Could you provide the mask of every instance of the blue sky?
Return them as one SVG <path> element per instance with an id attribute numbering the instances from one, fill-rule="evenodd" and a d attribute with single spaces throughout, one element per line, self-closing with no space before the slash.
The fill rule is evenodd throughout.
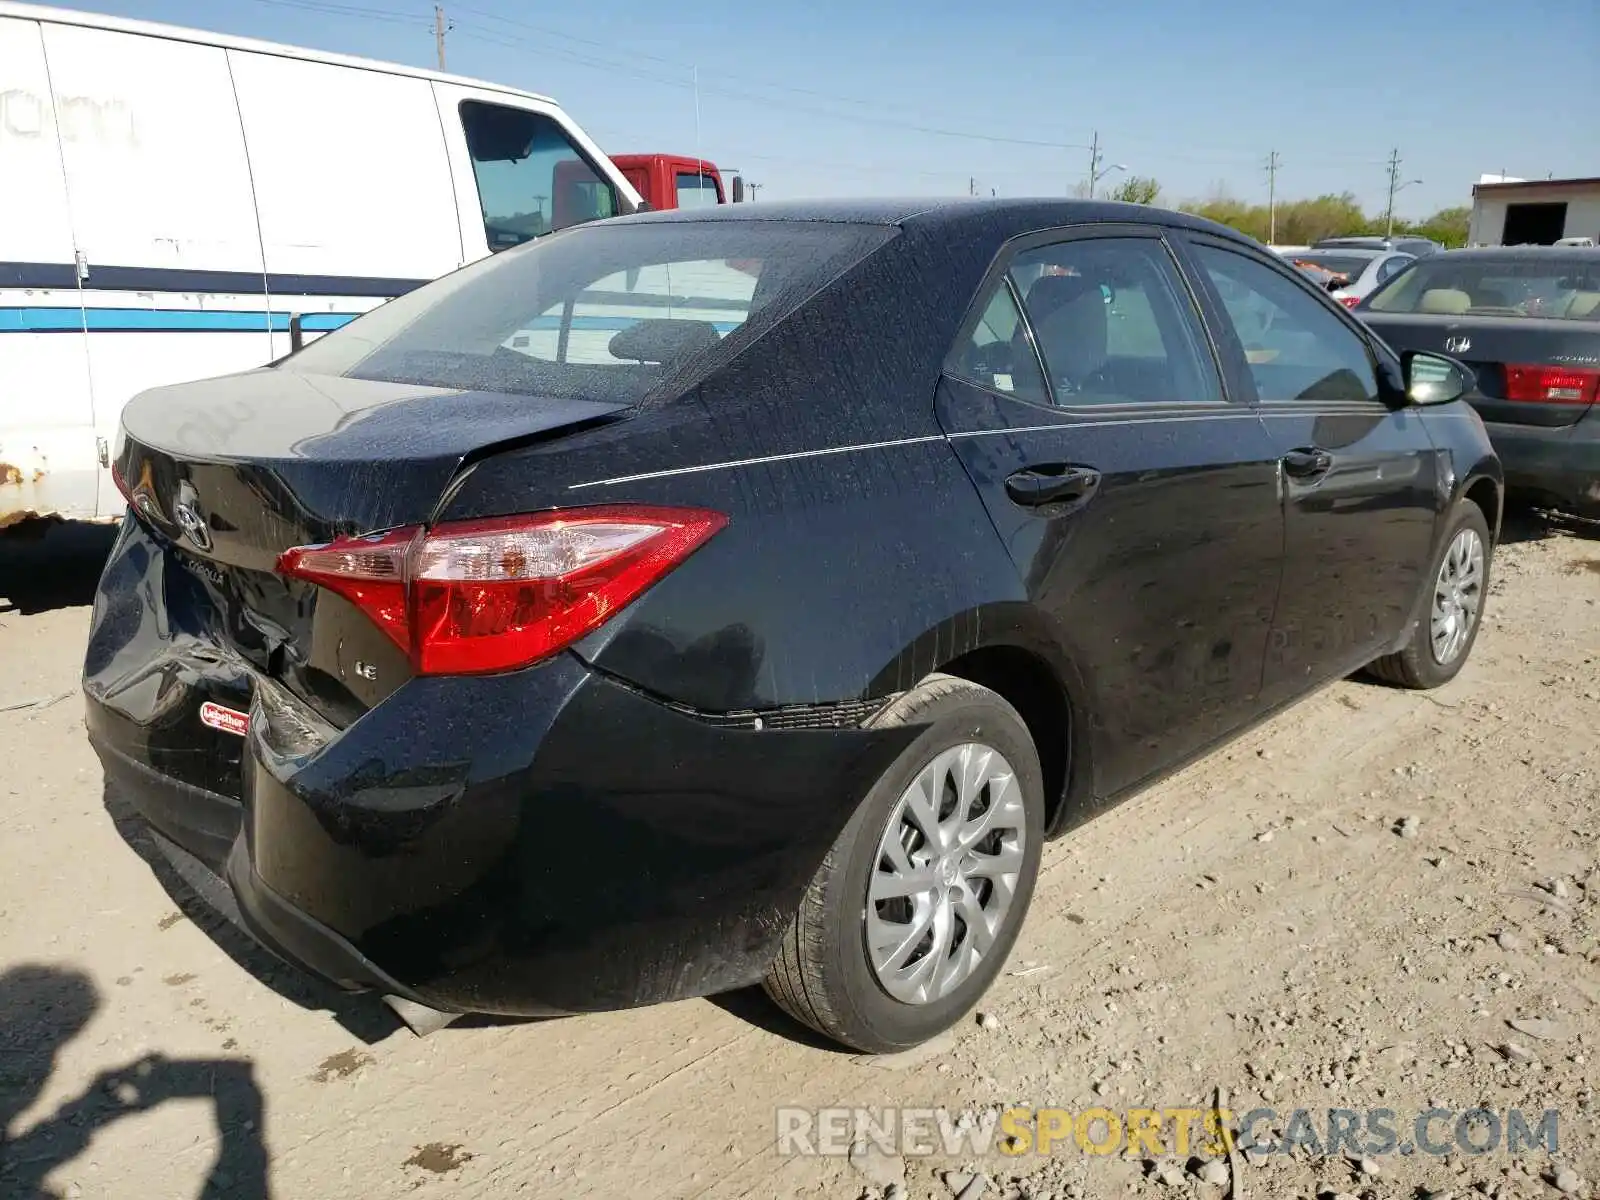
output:
<path id="1" fill-rule="evenodd" d="M 1372 211 L 1383 205 L 1389 150 L 1399 147 L 1406 181 L 1396 211 L 1410 217 L 1469 200 L 1478 174 L 1503 171 L 1530 178 L 1600 174 L 1600 124 L 1592 110 L 1600 52 L 1600 9 L 1593 0 L 1549 0 L 1509 5 L 1500 0 L 1351 0 L 1338 6 L 1281 0 L 1137 0 L 1112 4 L 926 0 L 817 0 L 776 6 L 755 0 L 600 0 L 583 5 L 514 5 L 505 0 L 446 1 L 448 69 L 552 95 L 610 152 L 699 152 L 763 185 L 760 200 L 823 195 L 965 193 L 970 178 L 1002 195 L 1064 195 L 1085 178 L 1091 134 L 1099 130 L 1107 162 L 1160 179 L 1169 202 L 1225 190 L 1236 197 L 1265 201 L 1267 152 L 1281 155 L 1280 198 L 1350 190 Z M 83 0 L 81 7 L 425 66 L 434 65 L 431 0 Z M 698 132 L 693 77 L 700 82 Z"/>

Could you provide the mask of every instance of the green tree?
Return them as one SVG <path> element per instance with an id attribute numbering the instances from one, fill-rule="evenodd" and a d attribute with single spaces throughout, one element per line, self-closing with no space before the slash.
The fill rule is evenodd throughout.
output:
<path id="1" fill-rule="evenodd" d="M 1415 234 L 1429 238 L 1451 248 L 1466 246 L 1469 233 L 1471 210 L 1464 205 L 1441 210 L 1418 222 L 1396 222 L 1396 230 Z"/>
<path id="2" fill-rule="evenodd" d="M 1323 237 L 1369 233 L 1375 226 L 1350 193 L 1328 194 L 1313 198 L 1282 202 L 1277 205 L 1275 225 L 1267 206 L 1239 201 L 1220 191 L 1207 200 L 1184 203 L 1182 209 L 1236 229 L 1263 242 L 1273 238 L 1280 244 L 1308 245 Z"/>
<path id="3" fill-rule="evenodd" d="M 1160 182 L 1153 177 L 1128 176 L 1107 194 L 1110 200 L 1145 205 L 1157 204 L 1161 191 Z"/>

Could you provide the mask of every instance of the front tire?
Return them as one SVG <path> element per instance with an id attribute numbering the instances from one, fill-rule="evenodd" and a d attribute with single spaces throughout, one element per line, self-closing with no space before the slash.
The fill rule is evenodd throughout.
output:
<path id="1" fill-rule="evenodd" d="M 811 882 L 763 984 L 770 998 L 796 1019 L 846 1046 L 875 1054 L 904 1050 L 938 1034 L 958 1021 L 990 987 L 1016 939 L 1034 890 L 1043 838 L 1044 789 L 1037 753 L 1025 724 L 1012 706 L 996 693 L 960 678 L 934 674 L 872 718 L 869 727 L 927 725 L 879 779 L 851 817 Z"/>
<path id="2" fill-rule="evenodd" d="M 1428 590 L 1424 595 L 1423 611 L 1404 649 L 1376 660 L 1367 668 L 1370 675 L 1389 684 L 1412 689 L 1431 689 L 1451 681 L 1465 665 L 1480 628 L 1487 598 L 1492 551 L 1491 537 L 1484 514 L 1475 503 L 1464 500 L 1456 504 L 1442 542 L 1431 563 Z"/>

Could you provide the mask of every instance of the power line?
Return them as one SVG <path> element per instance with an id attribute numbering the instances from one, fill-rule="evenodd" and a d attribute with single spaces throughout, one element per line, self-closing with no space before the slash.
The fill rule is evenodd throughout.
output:
<path id="1" fill-rule="evenodd" d="M 881 116 L 844 113 L 765 95 L 745 89 L 718 84 L 701 84 L 699 90 L 845 122 L 908 130 L 929 135 L 997 144 L 1057 150 L 1089 148 L 1084 144 L 1024 138 L 951 129 Z M 691 90 L 695 87 L 691 78 L 672 79 L 642 72 L 628 64 L 595 56 L 578 55 L 568 51 L 557 51 L 548 46 L 517 35 L 488 30 L 480 25 L 472 25 L 474 39 L 509 46 L 533 48 L 566 60 L 634 75 L 670 86 Z M 507 23 L 513 23 L 507 18 L 500 18 Z"/>
<path id="2" fill-rule="evenodd" d="M 1098 137 L 1090 144 L 980 133 L 881 115 L 886 104 L 876 101 L 723 73 L 721 77 L 773 92 L 825 100 L 830 104 L 856 106 L 873 110 L 873 115 L 848 113 L 782 99 L 750 89 L 717 84 L 701 84 L 699 90 L 777 108 L 783 108 L 842 122 L 889 128 L 966 141 L 1049 150 L 1088 150 L 1098 156 Z M 628 51 L 631 58 L 685 71 L 685 77 L 671 77 L 641 69 L 637 63 L 551 46 L 547 40 L 531 40 L 498 28 L 452 19 L 444 29 L 478 42 L 510 48 L 531 48 L 557 60 L 684 90 L 695 91 L 692 65 L 642 51 Z M 399 25 L 423 24 L 426 18 L 334 0 L 250 0 L 268 6 Z M 616 43 L 587 38 L 478 9 L 455 7 L 455 11 L 584 46 L 614 51 Z M 1172 150 L 1158 150 L 1151 155 L 1168 160 L 1225 165 L 1238 164 L 1245 157 L 1238 153 L 1204 155 Z M 1331 154 L 1319 149 L 1316 157 L 1320 162 L 1382 163 L 1367 156 Z M 442 68 L 444 59 L 439 25 L 440 12 L 434 12 L 435 51 Z M 1124 139 L 1139 144 L 1141 138 Z"/>

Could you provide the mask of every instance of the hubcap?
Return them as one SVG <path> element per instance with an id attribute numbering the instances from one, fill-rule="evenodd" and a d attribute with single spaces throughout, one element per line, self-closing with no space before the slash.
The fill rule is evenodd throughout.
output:
<path id="1" fill-rule="evenodd" d="M 967 980 L 991 952 L 1012 908 L 1025 850 L 1025 808 L 1012 766 L 995 748 L 970 742 L 940 753 L 917 776 L 895 804 L 880 840 L 868 886 L 864 931 L 869 957 L 879 982 L 893 998 L 909 1004 L 926 1004 L 945 997 Z"/>
<path id="2" fill-rule="evenodd" d="M 1430 626 L 1430 641 L 1435 660 L 1442 666 L 1450 665 L 1462 652 L 1481 610 L 1483 598 L 1484 557 L 1482 540 L 1474 529 L 1460 530 L 1452 541 L 1441 564 L 1435 585 Z"/>

